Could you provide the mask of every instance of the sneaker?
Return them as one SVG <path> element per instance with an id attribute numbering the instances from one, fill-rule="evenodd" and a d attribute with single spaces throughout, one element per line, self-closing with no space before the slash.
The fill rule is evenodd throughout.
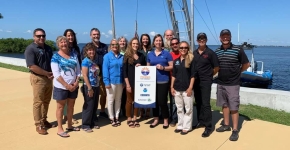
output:
<path id="1" fill-rule="evenodd" d="M 44 126 L 38 125 L 37 127 L 36 125 L 36 130 L 39 134 L 44 135 L 48 134 L 47 131 Z"/>
<path id="2" fill-rule="evenodd" d="M 231 135 L 229 139 L 231 141 L 237 141 L 239 137 L 239 131 L 237 130 L 233 130 Z"/>
<path id="3" fill-rule="evenodd" d="M 109 118 L 107 114 L 104 112 L 100 112 L 99 115 L 99 117 L 108 118 Z"/>
<path id="4" fill-rule="evenodd" d="M 220 127 L 216 129 L 216 132 L 222 132 L 227 131 L 231 131 L 231 127 L 228 125 L 224 125 L 220 126 Z"/>

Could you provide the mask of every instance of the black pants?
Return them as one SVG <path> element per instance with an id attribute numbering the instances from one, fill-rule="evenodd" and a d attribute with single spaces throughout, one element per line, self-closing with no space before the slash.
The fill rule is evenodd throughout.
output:
<path id="1" fill-rule="evenodd" d="M 125 116 L 126 118 L 126 98 L 127 100 L 126 92 L 126 88 L 124 88 L 123 91 L 121 101 L 121 110 L 122 116 Z"/>
<path id="2" fill-rule="evenodd" d="M 198 122 L 205 125 L 207 129 L 212 129 L 212 114 L 210 102 L 211 88 L 212 82 L 210 81 L 202 81 L 196 80 L 194 84 L 194 95 L 196 103 L 197 112 L 197 116 Z"/>
<path id="3" fill-rule="evenodd" d="M 94 91 L 93 97 L 89 97 L 88 94 L 88 88 L 85 84 L 84 86 L 83 93 L 84 98 L 84 102 L 82 112 L 82 127 L 83 129 L 88 128 L 93 128 L 95 126 L 94 121 L 96 118 L 96 114 L 98 106 L 99 96 L 99 87 L 93 87 L 93 91 Z"/>
<path id="4" fill-rule="evenodd" d="M 168 89 L 169 83 L 158 84 L 157 82 L 156 91 L 156 108 L 153 108 L 153 117 L 159 117 L 159 106 L 161 109 L 161 114 L 164 119 L 170 118 L 169 117 L 169 112 L 167 103 L 168 99 L 167 100 L 168 96 Z"/>

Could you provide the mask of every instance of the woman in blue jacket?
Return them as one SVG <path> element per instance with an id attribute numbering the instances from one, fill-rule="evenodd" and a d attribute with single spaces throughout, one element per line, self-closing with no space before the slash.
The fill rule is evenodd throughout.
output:
<path id="1" fill-rule="evenodd" d="M 120 120 L 119 122 L 119 117 L 123 87 L 124 78 L 123 77 L 123 70 L 122 72 L 123 66 L 123 56 L 120 52 L 120 48 L 119 47 L 118 42 L 116 39 L 112 39 L 110 43 L 110 51 L 104 56 L 103 69 L 103 79 L 106 89 L 108 105 L 108 111 L 112 126 L 115 127 L 121 125 Z"/>

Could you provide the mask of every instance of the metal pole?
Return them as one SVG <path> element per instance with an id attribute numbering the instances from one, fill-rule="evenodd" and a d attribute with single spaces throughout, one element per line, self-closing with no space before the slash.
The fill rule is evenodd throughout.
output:
<path id="1" fill-rule="evenodd" d="M 115 40 L 116 38 L 115 31 L 115 27 L 114 14 L 114 1 L 112 0 L 110 0 L 111 12 L 112 26 L 112 35 Z"/>
<path id="2" fill-rule="evenodd" d="M 195 50 L 194 33 L 194 0 L 191 0 L 191 16 L 192 14 L 191 19 L 191 44 L 192 50 Z"/>

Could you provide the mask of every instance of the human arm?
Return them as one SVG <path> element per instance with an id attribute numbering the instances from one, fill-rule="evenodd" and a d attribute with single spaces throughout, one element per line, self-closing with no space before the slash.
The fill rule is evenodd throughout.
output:
<path id="1" fill-rule="evenodd" d="M 172 73 L 171 86 L 170 85 L 171 89 L 170 87 L 172 96 L 175 96 L 175 91 L 174 87 L 175 79 L 177 78 L 175 78 L 177 71 L 175 67 L 175 64 L 173 67 Z"/>
<path id="2" fill-rule="evenodd" d="M 131 92 L 131 88 L 128 77 L 128 58 L 123 64 L 123 74 L 126 86 L 126 92 L 127 90 L 130 94 Z"/>
<path id="3" fill-rule="evenodd" d="M 51 67 L 53 75 L 59 83 L 63 85 L 66 89 L 72 92 L 73 90 L 74 92 L 74 87 L 66 82 L 64 80 L 62 76 L 61 75 L 60 70 L 58 64 L 58 63 L 55 59 L 51 61 Z"/>
<path id="4" fill-rule="evenodd" d="M 241 48 L 239 52 L 239 60 L 242 65 L 241 66 L 241 72 L 245 71 L 246 70 L 250 67 L 250 64 L 248 59 L 247 56 L 242 48 Z"/>
<path id="5" fill-rule="evenodd" d="M 89 71 L 88 66 L 89 66 L 87 62 L 85 61 L 83 61 L 82 64 L 82 68 L 83 78 L 85 83 L 88 88 L 88 96 L 91 97 L 93 96 L 93 92 L 92 87 L 90 83 L 88 75 L 89 75 Z"/>
<path id="6" fill-rule="evenodd" d="M 105 86 L 107 89 L 111 88 L 110 80 L 109 67 L 109 57 L 107 54 L 104 56 L 102 68 L 103 81 L 105 85 Z"/>

